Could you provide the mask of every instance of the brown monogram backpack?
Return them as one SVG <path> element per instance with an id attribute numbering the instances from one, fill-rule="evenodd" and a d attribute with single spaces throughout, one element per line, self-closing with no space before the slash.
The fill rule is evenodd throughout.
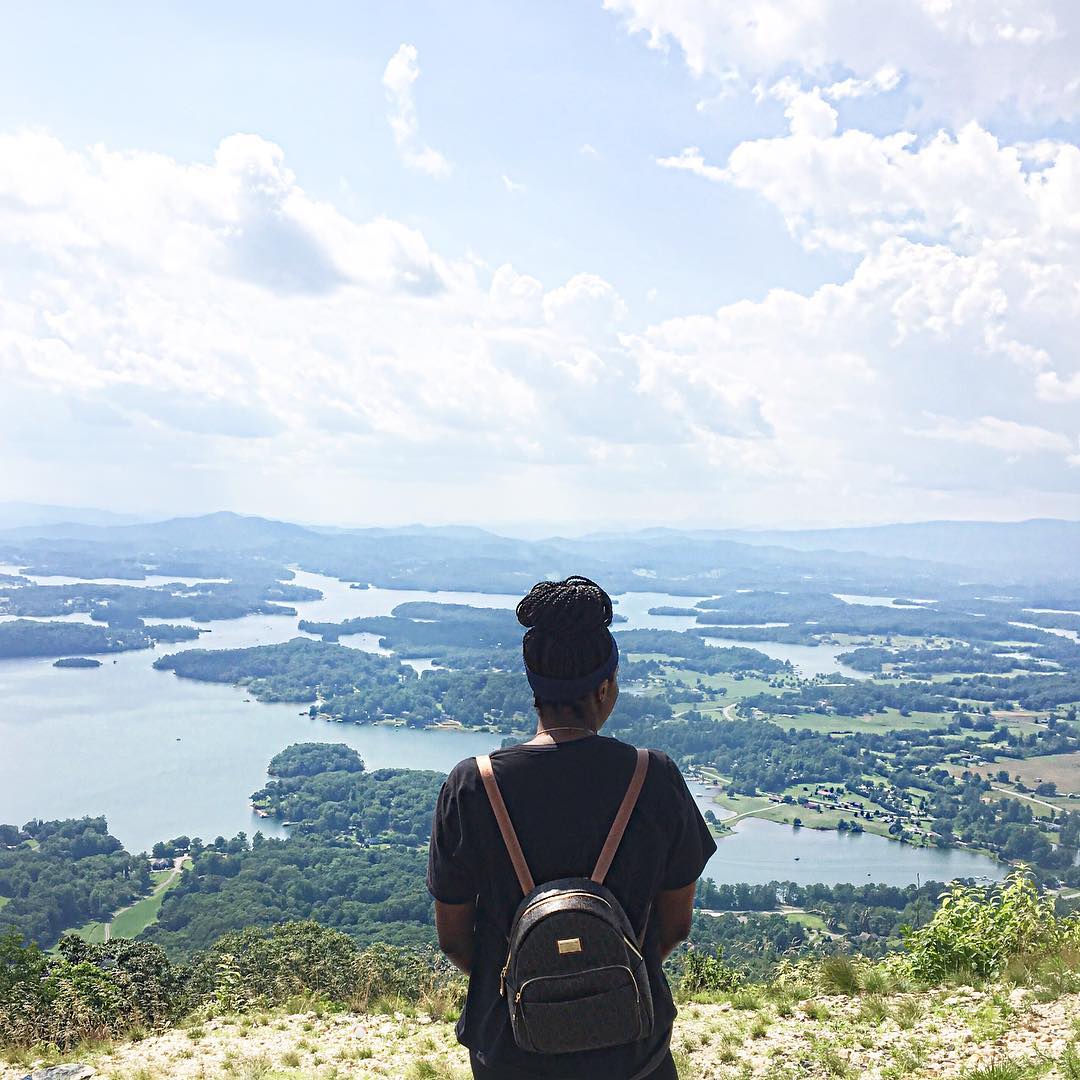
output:
<path id="1" fill-rule="evenodd" d="M 486 754 L 475 759 L 524 897 L 515 914 L 508 938 L 509 947 L 499 986 L 507 1001 L 514 1038 L 521 1050 L 545 1054 L 576 1052 L 628 1043 L 651 1035 L 654 1017 L 651 990 L 640 944 L 620 903 L 603 883 L 639 796 L 648 767 L 648 750 L 639 749 L 634 773 L 591 876 L 566 878 L 535 885 Z"/>

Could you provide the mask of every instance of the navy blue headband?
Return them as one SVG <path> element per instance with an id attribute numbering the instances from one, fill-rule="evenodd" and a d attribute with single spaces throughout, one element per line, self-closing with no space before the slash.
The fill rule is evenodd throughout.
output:
<path id="1" fill-rule="evenodd" d="M 603 682 L 614 674 L 619 662 L 619 650 L 614 636 L 609 634 L 612 646 L 610 656 L 600 667 L 585 675 L 572 679 L 552 678 L 535 673 L 525 666 L 525 670 L 530 687 L 539 700 L 557 703 L 566 703 L 579 700 L 600 686 Z"/>

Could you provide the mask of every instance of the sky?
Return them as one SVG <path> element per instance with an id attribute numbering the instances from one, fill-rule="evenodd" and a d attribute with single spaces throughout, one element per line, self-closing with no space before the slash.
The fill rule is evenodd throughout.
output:
<path id="1" fill-rule="evenodd" d="M 227 510 L 333 524 L 463 523 L 538 532 L 645 526 L 804 527 L 938 519 L 1080 518 L 1080 4 L 1066 0 L 588 0 L 361 3 L 136 3 L 7 5 L 0 45 L 0 500 L 91 506 L 150 516 Z"/>

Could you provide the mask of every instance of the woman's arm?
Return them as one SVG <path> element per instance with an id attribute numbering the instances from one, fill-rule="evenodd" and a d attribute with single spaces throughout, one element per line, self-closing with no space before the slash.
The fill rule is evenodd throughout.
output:
<path id="1" fill-rule="evenodd" d="M 435 899 L 435 921 L 440 948 L 456 967 L 468 975 L 472 965 L 474 946 L 474 931 L 476 908 L 475 901 L 453 905 Z"/>
<path id="2" fill-rule="evenodd" d="M 690 934 L 696 881 L 682 888 L 657 892 L 653 908 L 659 940 L 661 960 L 665 959 L 681 941 L 685 940 Z"/>

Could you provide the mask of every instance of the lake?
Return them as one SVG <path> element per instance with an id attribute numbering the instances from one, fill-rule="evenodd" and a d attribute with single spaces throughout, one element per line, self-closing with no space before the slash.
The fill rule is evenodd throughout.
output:
<path id="1" fill-rule="evenodd" d="M 251 813 L 248 796 L 264 784 L 269 758 L 294 741 L 341 741 L 359 751 L 369 768 L 406 767 L 447 771 L 460 759 L 497 748 L 501 734 L 347 725 L 312 719 L 300 705 L 255 703 L 242 688 L 186 680 L 151 668 L 154 658 L 194 643 L 104 656 L 99 670 L 55 670 L 51 658 L 0 660 L 0 821 L 21 824 L 30 819 L 105 814 L 112 832 L 132 851 L 148 849 L 154 842 L 183 834 L 209 839 L 262 829 L 266 835 L 283 835 L 282 826 Z M 747 818 L 722 840 L 707 872 L 718 881 L 880 881 L 903 883 L 922 877 L 996 873 L 996 864 L 984 859 L 976 871 L 971 853 L 918 850 L 874 836 L 855 837 L 803 829 L 797 837 L 789 827 Z M 296 636 L 298 618 L 334 621 L 362 615 L 385 615 L 407 599 L 513 608 L 517 595 L 350 588 L 344 582 L 298 571 L 295 582 L 323 590 L 322 600 L 295 604 L 297 617 L 255 615 L 209 624 L 196 647 L 231 648 L 280 642 Z M 685 616 L 648 616 L 648 607 L 692 604 L 692 599 L 649 593 L 619 595 L 616 610 L 629 618 L 620 628 L 684 629 Z M 803 649 L 812 671 L 827 670 L 832 649 L 750 642 L 761 651 Z M 351 648 L 378 648 L 373 634 L 342 637 Z"/>
<path id="2" fill-rule="evenodd" d="M 704 637 L 706 644 L 721 647 L 742 647 L 756 649 L 775 659 L 789 662 L 801 677 L 811 677 L 818 674 L 838 673 L 853 679 L 865 680 L 873 676 L 869 673 L 860 671 L 838 660 L 840 655 L 853 649 L 852 645 L 839 646 L 792 644 L 768 641 L 761 642 L 757 641 Z"/>
<path id="3" fill-rule="evenodd" d="M 957 877 L 972 877 L 981 881 L 1002 880 L 1008 868 L 988 857 L 961 849 L 946 850 L 918 848 L 871 833 L 857 833 L 801 828 L 746 816 L 732 827 L 734 831 L 718 839 L 718 849 L 702 874 L 720 884 L 746 882 L 754 885 L 786 880 L 801 884 L 874 883 L 905 885 L 920 880 L 949 881 Z M 698 783 L 688 785 L 702 812 L 709 808 L 721 821 L 736 815 L 713 802 L 713 789 Z"/>

